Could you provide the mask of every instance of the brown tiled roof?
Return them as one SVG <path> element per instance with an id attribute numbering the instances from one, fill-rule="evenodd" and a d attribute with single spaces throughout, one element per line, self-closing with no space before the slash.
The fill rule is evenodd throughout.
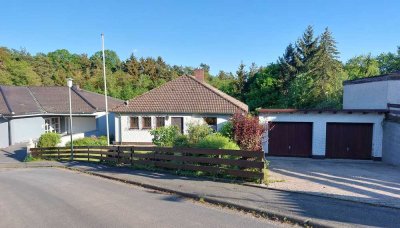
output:
<path id="1" fill-rule="evenodd" d="M 191 76 L 184 75 L 180 77 L 131 100 L 127 104 L 121 105 L 111 111 L 116 112 L 149 113 L 205 113 L 214 114 L 232 114 L 238 111 L 248 111 L 248 106 L 245 104 L 222 92 L 204 82 L 198 80 Z"/>
<path id="2" fill-rule="evenodd" d="M 35 87 L 13 86 L 0 86 L 0 114 L 7 115 L 18 115 L 41 114 L 65 114 L 69 113 L 69 106 L 68 87 Z M 105 110 L 104 95 L 93 93 L 83 90 L 74 87 L 71 94 L 72 104 L 72 110 L 74 114 L 90 114 L 99 111 Z M 109 110 L 123 103 L 120 99 L 109 98 Z"/>
<path id="3" fill-rule="evenodd" d="M 381 81 L 396 80 L 400 80 L 400 71 L 391 72 L 391 73 L 375 76 L 369 77 L 357 79 L 344 81 L 343 84 L 345 85 L 354 84 L 358 84 L 372 82 Z"/>

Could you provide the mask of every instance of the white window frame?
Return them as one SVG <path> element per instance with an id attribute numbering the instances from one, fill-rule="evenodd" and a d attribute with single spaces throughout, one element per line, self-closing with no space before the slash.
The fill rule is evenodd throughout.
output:
<path id="1" fill-rule="evenodd" d="M 45 118 L 45 133 L 53 132 L 57 133 L 61 133 L 61 124 L 60 117 L 48 117 L 50 118 Z"/>

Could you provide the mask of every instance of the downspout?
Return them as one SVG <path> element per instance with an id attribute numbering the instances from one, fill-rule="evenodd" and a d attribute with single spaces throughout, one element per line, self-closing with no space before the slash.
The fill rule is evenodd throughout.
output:
<path id="1" fill-rule="evenodd" d="M 121 121 L 122 123 L 122 118 L 121 113 L 118 113 L 119 122 L 119 126 L 118 128 L 119 134 L 118 138 L 119 136 L 119 144 L 122 145 L 122 125 Z"/>
<path id="2" fill-rule="evenodd" d="M 8 136 L 9 146 L 13 145 L 12 144 L 12 135 L 11 120 L 13 119 L 8 119 L 7 123 L 8 121 Z"/>

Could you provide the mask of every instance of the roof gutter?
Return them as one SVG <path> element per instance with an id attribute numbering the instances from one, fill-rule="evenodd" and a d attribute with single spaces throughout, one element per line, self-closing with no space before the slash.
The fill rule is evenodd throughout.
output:
<path id="1" fill-rule="evenodd" d="M 49 113 L 41 113 L 37 114 L 31 114 L 13 115 L 3 115 L 4 118 L 20 118 L 27 117 L 44 116 L 69 116 L 69 114 L 65 114 Z M 88 117 L 92 116 L 96 116 L 96 114 L 94 113 L 84 113 L 74 114 L 74 113 L 71 115 L 76 116 L 88 116 Z"/>

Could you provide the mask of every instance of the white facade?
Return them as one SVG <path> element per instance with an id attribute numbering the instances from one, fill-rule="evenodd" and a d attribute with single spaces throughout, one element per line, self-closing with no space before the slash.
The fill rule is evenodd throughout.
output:
<path id="1" fill-rule="evenodd" d="M 163 114 L 165 115 L 157 114 L 130 114 L 124 113 L 122 114 L 115 114 L 115 141 L 118 143 L 124 142 L 129 143 L 135 142 L 146 143 L 151 143 L 153 138 L 151 134 L 150 135 L 150 130 L 156 128 L 156 117 L 165 117 L 165 126 L 170 126 L 172 117 L 183 117 L 183 130 L 186 134 L 189 124 L 200 124 L 205 123 L 203 117 L 217 117 L 217 130 L 219 130 L 225 122 L 227 122 L 231 116 L 230 115 L 226 115 L 198 114 Z M 139 129 L 130 129 L 130 117 L 139 117 Z M 151 129 L 143 129 L 141 117 L 151 117 Z"/>
<path id="2" fill-rule="evenodd" d="M 326 129 L 327 123 L 333 122 L 338 123 L 372 123 L 373 125 L 372 157 L 382 157 L 382 147 L 383 127 L 382 127 L 384 116 L 383 114 L 371 113 L 366 114 L 358 113 L 349 114 L 343 113 L 294 113 L 266 114 L 260 113 L 260 123 L 266 124 L 271 121 L 272 122 L 310 122 L 313 124 L 312 131 L 312 156 L 325 156 L 326 146 Z M 266 135 L 263 140 L 263 148 L 266 154 L 268 152 L 268 140 Z"/>
<path id="3" fill-rule="evenodd" d="M 345 109 L 387 109 L 387 103 L 400 104 L 400 80 L 385 80 L 383 81 L 375 81 L 363 83 L 353 84 L 344 84 L 343 107 Z"/>
<path id="4" fill-rule="evenodd" d="M 56 131 L 62 135 L 62 137 L 69 134 L 69 119 L 68 115 L 55 115 L 20 116 L 14 117 L 10 119 L 6 119 L 0 118 L 0 148 L 8 147 L 10 145 L 27 142 L 30 140 L 37 140 L 45 131 L 50 129 L 46 123 L 46 119 L 52 119 L 57 123 L 58 129 L 51 128 L 51 131 Z M 92 136 L 93 135 L 98 136 L 106 134 L 105 113 L 103 112 L 99 112 L 91 115 L 81 116 L 83 115 L 73 115 L 73 133 L 79 138 Z M 109 117 L 110 133 L 111 137 L 114 133 L 114 117 L 111 113 Z M 64 137 L 65 139 L 69 141 L 69 137 Z"/>

